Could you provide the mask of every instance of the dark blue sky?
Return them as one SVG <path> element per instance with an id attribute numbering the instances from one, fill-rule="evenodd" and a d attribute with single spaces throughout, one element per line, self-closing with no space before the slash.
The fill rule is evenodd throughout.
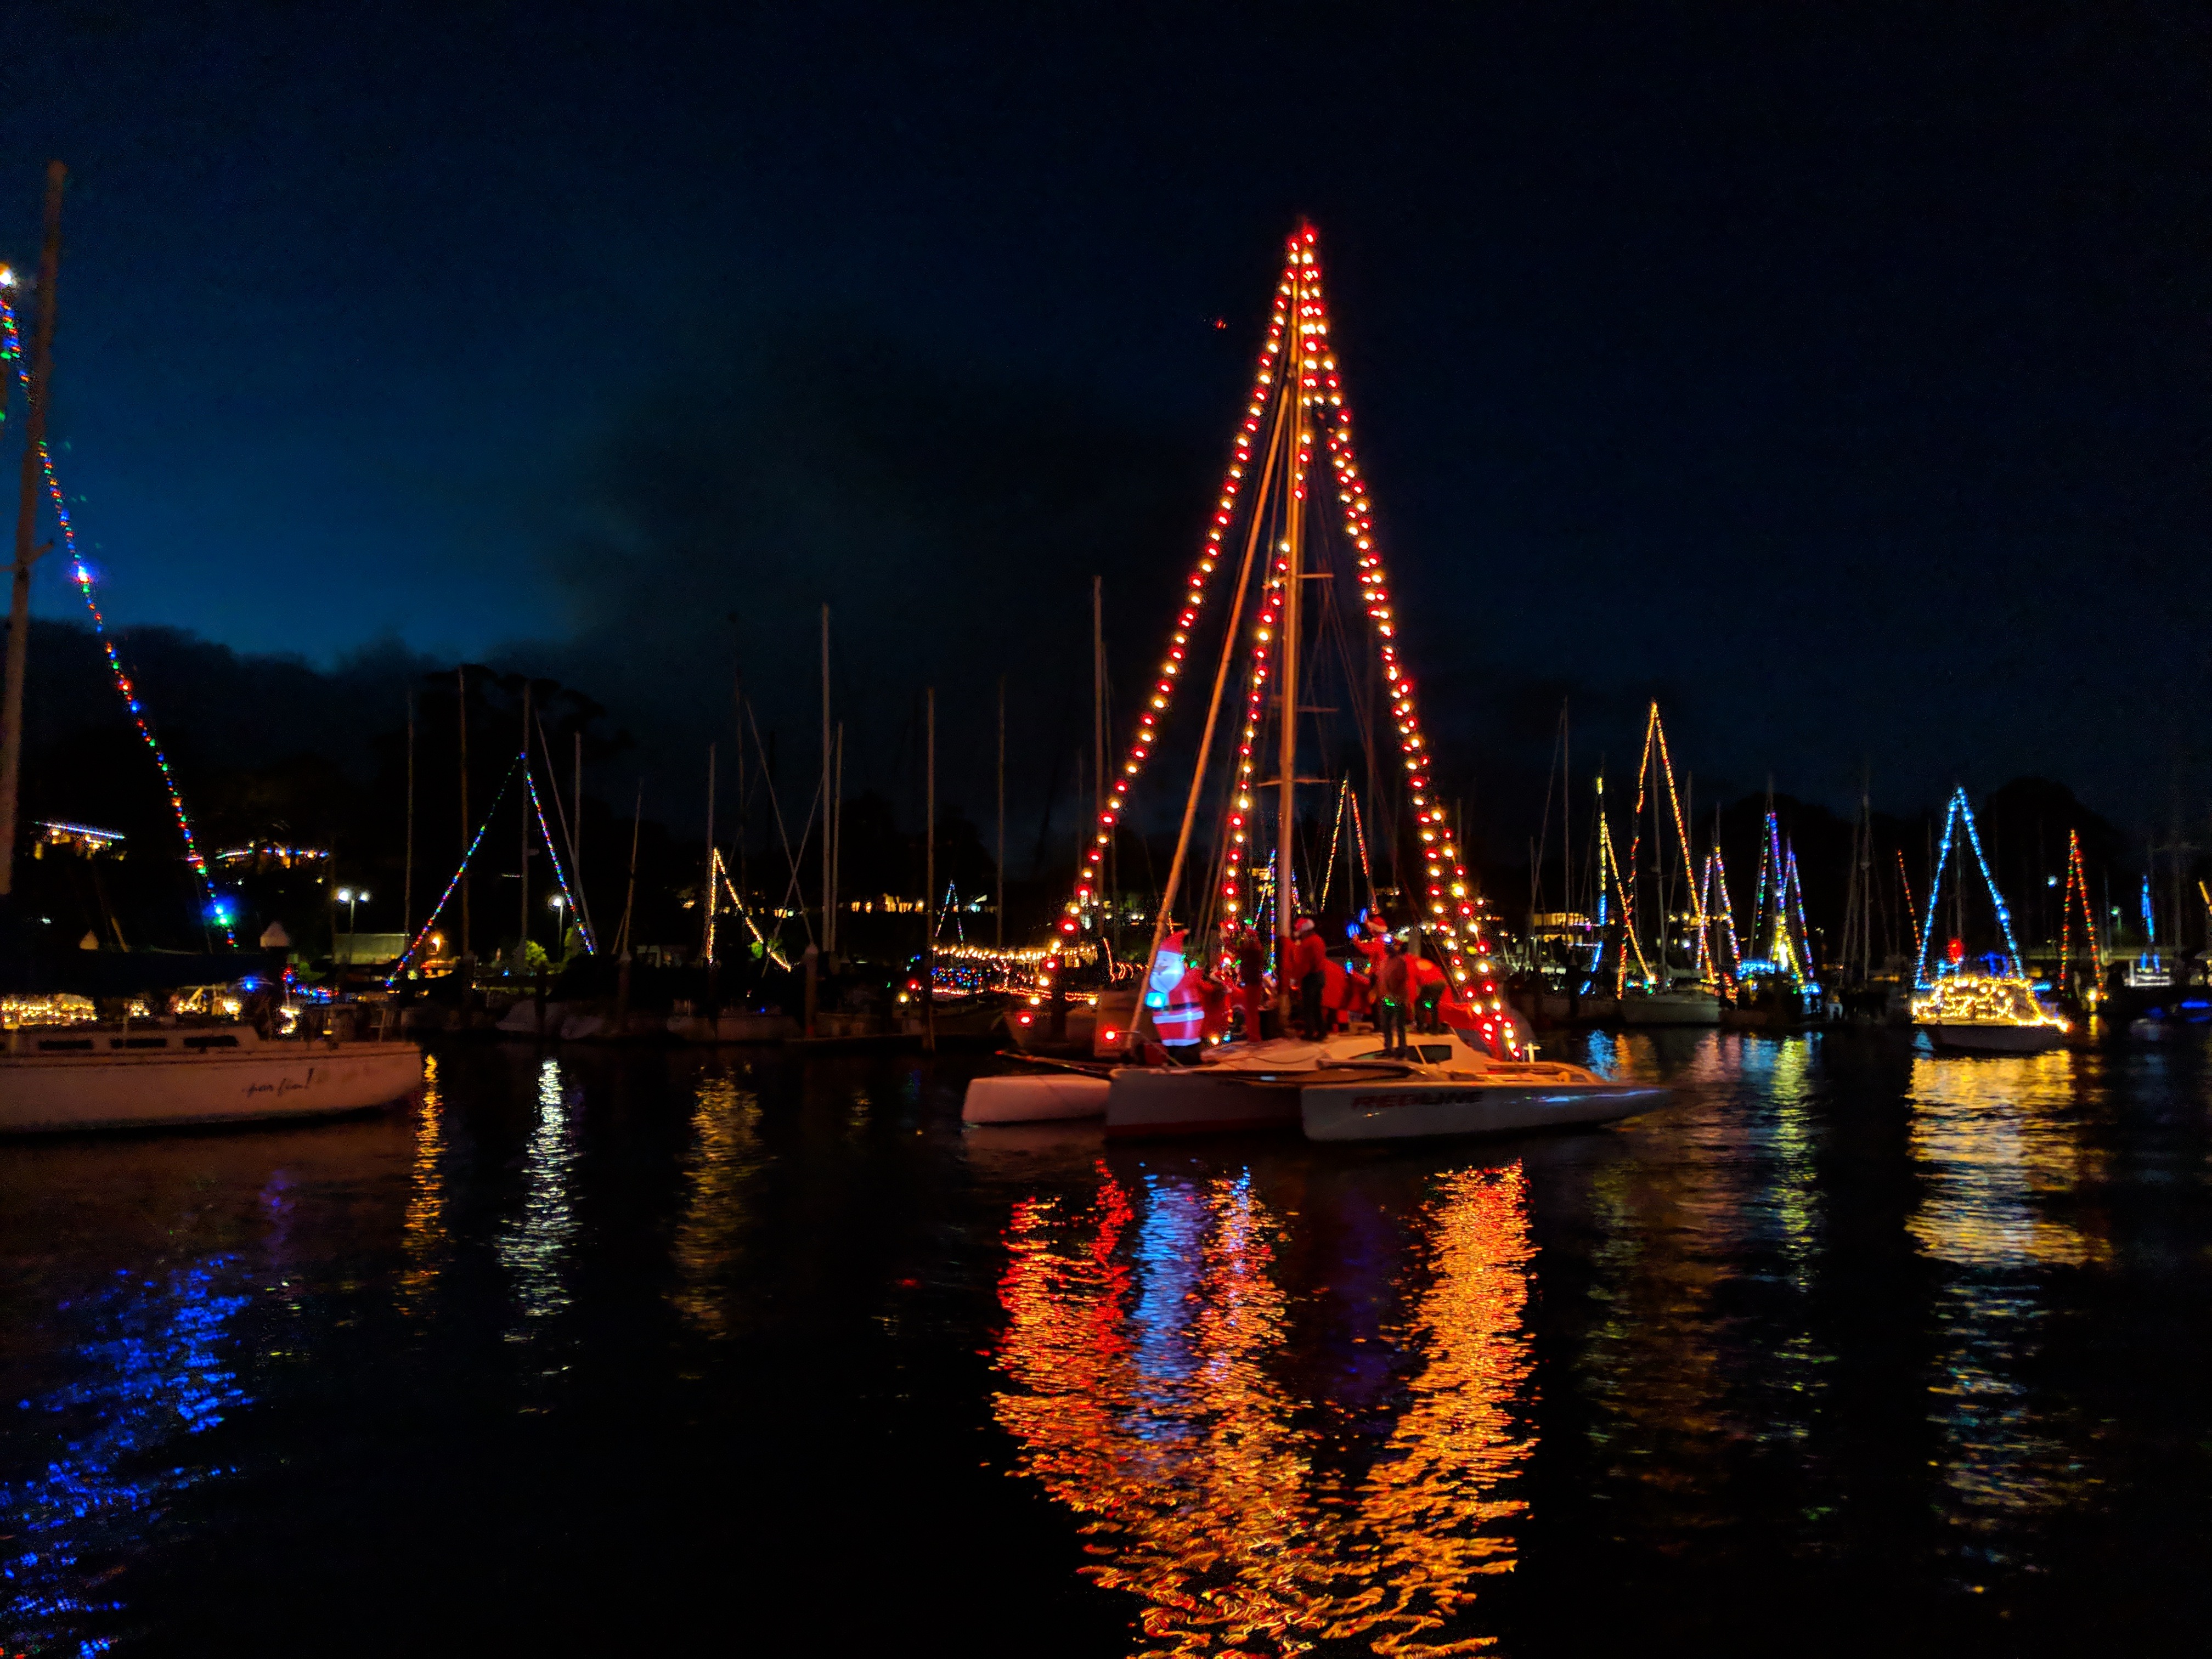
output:
<path id="1" fill-rule="evenodd" d="M 956 728 L 975 731 L 1000 672 L 1017 681 L 1018 742 L 1059 744 L 1091 570 L 1109 570 L 1125 684 L 1150 659 L 1219 469 L 1284 234 L 1301 214 L 1321 226 L 1367 464 L 1449 770 L 1502 822 L 1518 818 L 1562 691 L 1578 696 L 1578 750 L 1625 747 L 1641 698 L 1657 691 L 1705 786 L 1842 796 L 1865 763 L 1893 805 L 2043 771 L 2123 816 L 2164 811 L 2204 685 L 2207 557 L 2207 22 L 2191 8 L 1383 9 L 305 6 L 20 9 L 0 110 L 0 245 L 31 262 L 41 161 L 72 165 L 55 428 L 112 616 L 326 661 L 381 641 L 566 674 L 676 749 L 718 718 L 734 659 L 787 731 L 799 731 L 814 602 L 836 603 L 861 765 L 889 776 L 911 689 L 934 680 Z M 67 613 L 58 560 L 41 574 L 40 609 Z"/>

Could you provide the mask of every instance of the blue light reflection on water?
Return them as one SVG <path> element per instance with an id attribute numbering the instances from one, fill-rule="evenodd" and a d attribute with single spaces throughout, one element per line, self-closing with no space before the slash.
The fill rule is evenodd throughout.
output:
<path id="1" fill-rule="evenodd" d="M 106 1651 L 111 1639 L 86 1632 L 120 1612 L 123 1602 L 98 1589 L 145 1544 L 158 1504 L 212 1472 L 182 1453 L 175 1443 L 213 1428 L 248 1397 L 217 1349 L 231 1321 L 252 1299 L 238 1290 L 238 1258 L 223 1255 L 146 1277 L 122 1269 L 105 1294 L 66 1304 L 56 1313 L 75 1335 L 75 1379 L 43 1395 L 15 1401 L 9 1437 L 53 1442 L 44 1471 L 0 1487 L 0 1509 L 13 1535 L 0 1561 L 10 1595 L 7 1638 L 30 1651 L 52 1647 L 90 1653 Z"/>
<path id="2" fill-rule="evenodd" d="M 975 1636 L 973 1653 L 1029 1652 L 1044 1628 L 1073 1655 L 1115 1656 L 1130 1606 L 1335 1623 L 1378 1582 L 1422 1586 L 1420 1614 L 1528 1659 L 1597 1650 L 1590 1622 L 1609 1617 L 1678 1651 L 1717 1618 L 1736 1638 L 1771 1615 L 1827 1653 L 1898 1604 L 1918 1632 L 1969 1607 L 1947 1651 L 2003 1650 L 2000 1617 L 2076 1634 L 2146 1606 L 2186 1612 L 2204 1548 L 2212 1149 L 2202 1043 L 1982 1062 L 1934 1059 L 1886 1036 L 1671 1032 L 1588 1040 L 1624 1073 L 1675 1081 L 1674 1106 L 1593 1133 L 1351 1151 L 1262 1138 L 1160 1148 L 1101 1147 L 1095 1128 L 970 1136 L 954 1119 L 968 1061 L 862 1057 L 787 1065 L 720 1056 L 452 1050 L 422 1109 L 319 1130 L 77 1144 L 0 1155 L 0 1352 L 15 1606 L 0 1631 L 55 1653 L 152 1631 L 179 1651 L 258 1601 L 311 1621 L 354 1618 L 392 1650 L 439 1623 L 425 1583 L 460 1582 L 499 1626 L 477 1644 L 698 1645 L 726 1627 L 730 1593 L 853 1615 L 869 1598 Z M 2111 1587 L 2119 1564 L 2142 1578 L 2125 1604 Z"/>

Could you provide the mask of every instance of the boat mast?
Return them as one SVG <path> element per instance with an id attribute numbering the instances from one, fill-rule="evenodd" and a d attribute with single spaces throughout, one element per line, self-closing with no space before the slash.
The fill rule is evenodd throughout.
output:
<path id="1" fill-rule="evenodd" d="M 716 750 L 714 743 L 709 742 L 707 787 L 706 846 L 704 859 L 704 915 L 702 921 L 702 963 L 712 965 L 714 951 L 714 916 L 718 895 L 715 884 L 714 811 L 716 791 L 715 779 Z"/>
<path id="2" fill-rule="evenodd" d="M 830 607 L 823 603 L 820 615 L 822 787 L 821 801 L 823 819 L 821 851 L 823 922 L 820 950 L 823 955 L 835 955 L 835 917 L 831 908 L 834 878 L 830 823 L 833 779 L 832 732 L 830 709 Z"/>
<path id="3" fill-rule="evenodd" d="M 526 809 L 520 811 L 520 829 L 519 852 L 520 922 L 514 973 L 520 980 L 527 966 L 529 911 L 529 890 L 527 859 L 530 855 L 530 813 Z M 529 781 L 529 733 L 532 717 L 532 684 L 526 673 L 524 678 L 520 746 L 518 756 L 526 788 Z"/>
<path id="4" fill-rule="evenodd" d="M 1104 814 L 1108 797 L 1104 657 L 1103 643 L 1103 576 L 1094 574 L 1092 593 L 1092 640 L 1094 795 L 1093 813 L 1095 818 Z M 1101 868 L 1101 896 L 1105 903 L 1101 916 L 1102 942 L 1110 936 L 1114 915 L 1115 847 L 1109 836 Z"/>
<path id="5" fill-rule="evenodd" d="M 1002 674 L 999 680 L 996 786 L 997 805 L 997 848 L 994 872 L 994 949 L 1004 949 L 1004 905 L 1006 848 L 1006 826 L 1005 763 L 1006 757 L 1006 677 Z"/>
<path id="6" fill-rule="evenodd" d="M 934 1019 L 934 951 L 938 915 L 935 887 L 935 845 L 934 686 L 925 689 L 926 847 L 925 858 L 926 927 L 921 993 L 923 1003 L 923 1046 L 926 1052 L 934 1053 L 936 1046 Z"/>
<path id="7" fill-rule="evenodd" d="M 0 695 L 0 898 L 12 893 L 23 740 L 23 709 L 27 659 L 30 584 L 33 567 L 46 550 L 33 548 L 52 345 L 60 242 L 60 214 L 66 168 L 55 160 L 47 167 L 39 293 L 39 312 L 27 398 L 10 598 L 9 626 L 4 669 L 4 693 Z"/>
<path id="8" fill-rule="evenodd" d="M 1279 421 L 1274 426 L 1253 504 L 1236 587 L 1224 617 L 1221 649 L 1196 760 L 1166 884 L 1162 892 L 1140 985 L 1148 984 L 1173 912 L 1189 848 L 1229 674 L 1240 642 L 1239 623 L 1266 520 L 1266 504 L 1283 447 L 1284 429 Z M 1137 1024 L 1139 1034 L 1152 1024 L 1152 1012 L 1140 994 Z M 1204 960 L 1203 942 L 1186 939 L 1186 960 Z M 1203 908 L 1193 922 L 1203 921 Z"/>
<path id="9" fill-rule="evenodd" d="M 465 664 L 456 668 L 459 719 L 459 772 L 462 860 L 460 885 L 461 938 L 459 955 L 465 959 L 471 952 L 469 852 L 472 849 L 471 821 L 469 809 Z"/>
<path id="10" fill-rule="evenodd" d="M 1302 316 L 1296 323 L 1296 368 L 1284 386 L 1285 417 L 1291 421 L 1283 562 L 1284 596 L 1280 626 L 1281 657 L 1278 832 L 1276 876 L 1278 1004 L 1286 1013 L 1291 995 L 1285 973 L 1296 917 L 1292 888 L 1297 702 L 1299 689 L 1300 600 L 1307 454 L 1304 379 L 1312 368 L 1310 338 Z"/>
<path id="11" fill-rule="evenodd" d="M 406 728 L 406 798 L 403 886 L 403 939 L 413 939 L 411 921 L 412 878 L 414 854 L 415 777 L 415 705 L 411 685 L 405 692 Z"/>

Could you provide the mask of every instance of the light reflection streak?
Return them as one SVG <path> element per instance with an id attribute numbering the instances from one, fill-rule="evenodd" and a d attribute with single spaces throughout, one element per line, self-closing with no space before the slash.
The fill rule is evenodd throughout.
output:
<path id="1" fill-rule="evenodd" d="M 1958 1503 L 1953 1517 L 1980 1538 L 1974 1553 L 1992 1563 L 2008 1559 L 1995 1540 L 2017 1517 L 2071 1503 L 2091 1484 L 2063 1448 L 2074 1436 L 2047 1404 L 2039 1410 L 2027 1370 L 2039 1349 L 2038 1333 L 2045 1316 L 2044 1277 L 2053 1271 L 2099 1266 L 2109 1259 L 2108 1243 L 2049 1212 L 2048 1200 L 2076 1189 L 2087 1172 L 2069 1114 L 2074 1098 L 2074 1055 L 2063 1050 L 1995 1060 L 1917 1058 L 1913 1066 L 1911 1149 L 1924 1176 L 1926 1197 L 1908 1224 L 1919 1250 L 1948 1271 L 1933 1308 L 1937 1347 L 1928 1417 L 1942 1440 L 1942 1475 Z"/>
<path id="2" fill-rule="evenodd" d="M 404 1264 L 399 1280 L 399 1299 L 404 1310 L 418 1314 L 450 1255 L 452 1242 L 447 1215 L 447 1197 L 443 1163 L 447 1146 L 445 1113 L 436 1056 L 426 1056 L 415 1127 L 416 1134 L 408 1201 L 403 1222 L 402 1249 Z"/>
<path id="3" fill-rule="evenodd" d="M 566 1310 L 573 1298 L 567 1282 L 568 1261 L 577 1235 L 573 1189 L 578 1159 L 572 1112 L 559 1062 L 549 1057 L 540 1064 L 538 1091 L 538 1119 L 525 1153 L 525 1194 L 520 1213 L 503 1226 L 497 1245 L 497 1255 L 510 1275 L 521 1320 L 507 1333 L 510 1341 L 528 1341 L 538 1328 Z"/>
<path id="4" fill-rule="evenodd" d="M 91 1632 L 122 1609 L 121 1600 L 99 1591 L 121 1564 L 142 1553 L 146 1534 L 167 1500 L 210 1472 L 167 1449 L 171 1442 L 211 1429 L 248 1398 L 216 1351 L 228 1323 L 251 1299 L 218 1286 L 237 1277 L 237 1259 L 226 1255 L 137 1281 L 130 1274 L 93 1309 L 95 1335 L 74 1348 L 75 1381 L 13 1409 L 17 1437 L 51 1436 L 61 1442 L 39 1474 L 0 1487 L 0 1574 L 9 1590 L 0 1641 L 10 1653 L 67 1646 L 83 1655 L 107 1650 L 111 1642 Z M 156 1459 L 164 1468 L 135 1475 Z"/>
<path id="5" fill-rule="evenodd" d="M 1136 1195 L 1102 1168 L 1097 1202 L 1080 1212 L 1049 1198 L 1024 1200 L 1011 1217 L 1000 1299 L 1009 1322 L 996 1361 L 1010 1386 L 996 1396 L 996 1417 L 1020 1444 L 1019 1468 L 1083 1519 L 1091 1579 L 1139 1598 L 1145 1655 L 1291 1653 L 1358 1638 L 1381 1654 L 1470 1652 L 1492 1638 L 1454 1629 L 1473 1601 L 1474 1581 L 1513 1566 L 1512 1523 L 1526 1508 L 1512 1487 L 1532 1449 L 1526 1426 L 1530 1357 L 1524 1319 L 1531 1249 L 1518 1165 L 1446 1175 L 1424 1215 L 1416 1274 L 1426 1279 L 1405 1321 L 1389 1334 L 1413 1364 L 1383 1448 L 1363 1475 L 1336 1471 L 1328 1437 L 1307 1427 L 1319 1403 L 1285 1374 L 1289 1304 L 1274 1267 L 1288 1223 L 1256 1194 L 1249 1176 L 1200 1182 L 1152 1177 Z"/>
<path id="6" fill-rule="evenodd" d="M 684 1207 L 672 1249 L 678 1282 L 670 1295 L 678 1312 L 696 1331 L 713 1339 L 731 1334 L 730 1303 L 718 1290 L 718 1282 L 737 1259 L 751 1222 L 749 1192 L 765 1162 L 759 1135 L 761 1110 L 757 1094 L 739 1088 L 726 1071 L 702 1078 L 697 1085 L 693 1118 L 693 1147 L 687 1175 Z"/>

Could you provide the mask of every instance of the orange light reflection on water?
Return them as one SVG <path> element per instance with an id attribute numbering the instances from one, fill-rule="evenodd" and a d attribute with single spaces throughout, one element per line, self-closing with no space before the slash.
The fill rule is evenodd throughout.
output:
<path id="1" fill-rule="evenodd" d="M 1442 1176 L 1409 1255 L 1410 1314 L 1389 1334 L 1409 1363 L 1394 1424 L 1364 1474 L 1347 1475 L 1323 1456 L 1325 1436 L 1310 1427 L 1318 1402 L 1286 1373 L 1291 1305 L 1277 1274 L 1279 1247 L 1291 1222 L 1257 1195 L 1249 1176 L 1201 1182 L 1153 1178 L 1134 1193 L 1103 1169 L 1096 1202 L 1079 1209 L 1050 1198 L 1023 1201 L 1011 1218 L 1000 1294 L 1009 1322 L 995 1362 L 1011 1386 L 995 1397 L 997 1419 L 1020 1443 L 1019 1468 L 1082 1518 L 1095 1582 L 1141 1598 L 1145 1654 L 1294 1653 L 1357 1638 L 1378 1654 L 1471 1652 L 1493 1639 L 1462 1624 L 1482 1576 L 1511 1570 L 1521 1501 L 1510 1489 L 1533 1448 L 1525 1418 L 1531 1353 L 1524 1323 L 1531 1247 L 1519 1166 Z"/>
<path id="2" fill-rule="evenodd" d="M 407 1205 L 403 1223 L 402 1244 L 404 1263 L 398 1285 L 399 1301 L 410 1312 L 419 1313 L 444 1264 L 452 1243 L 446 1218 L 447 1197 L 443 1161 L 447 1146 L 444 1109 L 436 1056 L 425 1057 L 423 1082 L 416 1108 L 415 1142 Z"/>
<path id="3" fill-rule="evenodd" d="M 678 1280 L 670 1296 L 684 1320 L 702 1335 L 715 1339 L 731 1334 L 731 1302 L 722 1281 L 739 1259 L 753 1219 L 752 1186 L 766 1159 L 759 1136 L 761 1109 L 757 1094 L 740 1088 L 726 1071 L 702 1077 L 696 1089 L 692 1149 L 686 1170 L 684 1206 L 672 1249 Z"/>

